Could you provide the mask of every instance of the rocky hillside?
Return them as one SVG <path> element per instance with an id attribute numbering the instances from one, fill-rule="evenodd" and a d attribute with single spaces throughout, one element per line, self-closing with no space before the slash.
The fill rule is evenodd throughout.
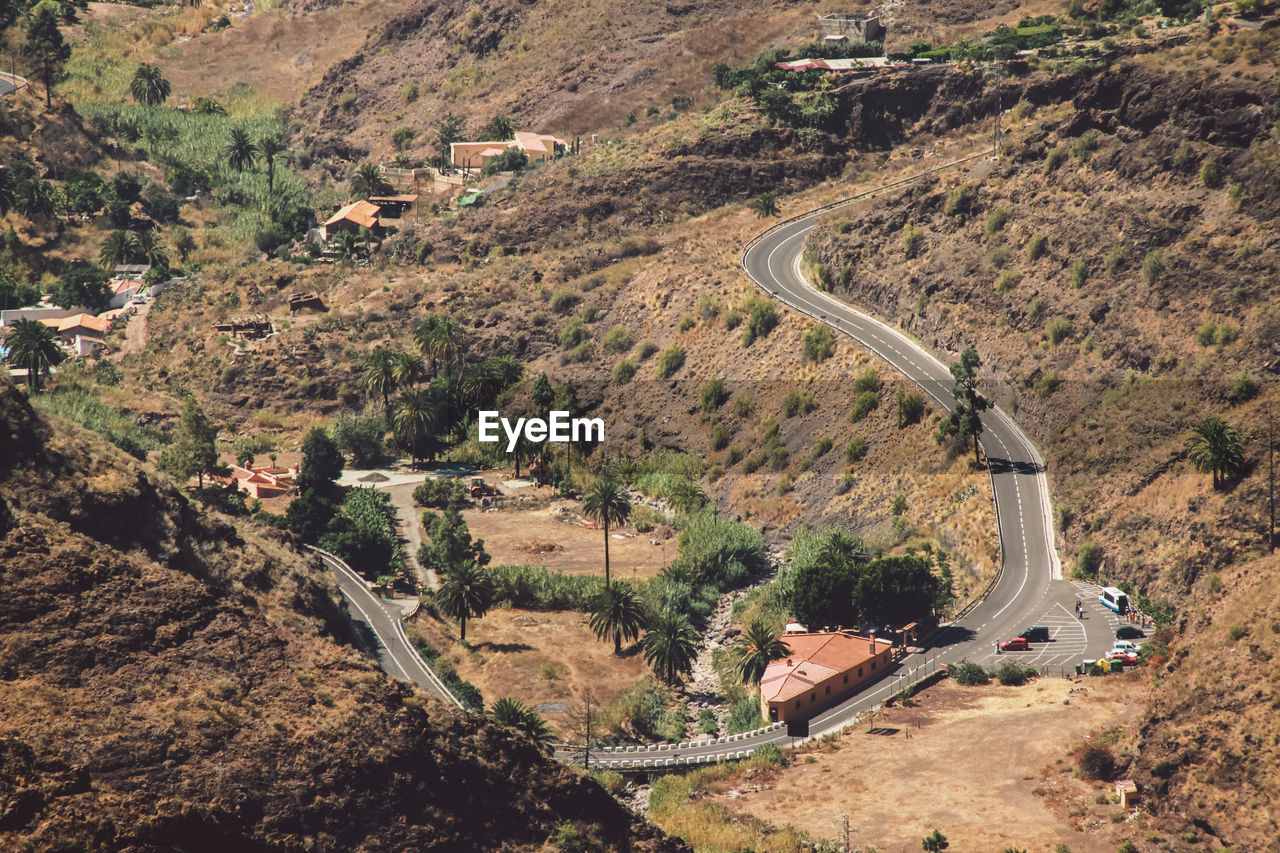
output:
<path id="1" fill-rule="evenodd" d="M 375 670 L 346 644 L 348 625 L 323 573 L 276 537 L 197 512 L 169 485 L 150 476 L 122 454 L 79 429 L 42 422 L 10 383 L 0 387 L 0 678 L 0 848 L 18 850 L 318 850 L 539 849 L 552 838 L 613 850 L 681 850 L 632 816 L 595 784 L 541 756 L 512 734 L 455 713 Z"/>

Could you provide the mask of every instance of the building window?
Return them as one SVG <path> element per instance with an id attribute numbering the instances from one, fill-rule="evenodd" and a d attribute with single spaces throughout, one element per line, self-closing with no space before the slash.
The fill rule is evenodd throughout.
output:
<path id="1" fill-rule="evenodd" d="M 816 702 L 816 696 L 817 696 L 816 692 L 811 694 L 810 702 Z"/>
<path id="2" fill-rule="evenodd" d="M 830 685 L 826 685 L 825 692 L 828 696 L 829 695 L 831 691 L 831 689 Z"/>
<path id="3" fill-rule="evenodd" d="M 873 660 L 871 663 L 871 669 L 873 672 L 876 668 L 876 662 Z"/>
<path id="4" fill-rule="evenodd" d="M 857 675 L 860 679 L 863 675 L 863 668 L 859 666 Z"/>
<path id="5" fill-rule="evenodd" d="M 777 707 L 771 705 L 769 709 L 769 718 L 771 722 L 776 722 L 778 719 L 778 711 Z"/>
<path id="6" fill-rule="evenodd" d="M 795 704 L 795 708 L 798 709 L 801 707 L 801 702 L 800 700 L 796 700 Z"/>
<path id="7" fill-rule="evenodd" d="M 849 680 L 849 676 L 846 672 L 843 677 L 843 682 L 844 684 L 848 684 Z"/>

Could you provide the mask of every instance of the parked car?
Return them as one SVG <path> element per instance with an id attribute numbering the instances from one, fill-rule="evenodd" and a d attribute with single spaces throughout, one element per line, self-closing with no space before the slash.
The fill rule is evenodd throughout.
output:
<path id="1" fill-rule="evenodd" d="M 1126 640 L 1117 640 L 1113 645 L 1113 651 L 1126 652 L 1137 654 L 1139 647 L 1136 643 Z"/>
<path id="2" fill-rule="evenodd" d="M 1145 633 L 1140 629 L 1131 625 L 1125 625 L 1118 628 L 1115 633 L 1115 637 L 1120 640 L 1132 640 L 1145 638 Z"/>
<path id="3" fill-rule="evenodd" d="M 1106 658 L 1111 661 L 1119 661 L 1125 665 L 1136 665 L 1138 662 L 1138 655 L 1133 652 L 1113 650 L 1107 653 Z"/>
<path id="4" fill-rule="evenodd" d="M 1023 631 L 1019 636 L 1031 642 L 1048 642 L 1050 639 L 1049 628 L 1045 626 L 1034 626 Z"/>
<path id="5" fill-rule="evenodd" d="M 1031 648 L 1026 638 L 1022 637 L 1017 637 L 1000 643 L 998 648 L 1002 651 L 1025 651 Z"/>

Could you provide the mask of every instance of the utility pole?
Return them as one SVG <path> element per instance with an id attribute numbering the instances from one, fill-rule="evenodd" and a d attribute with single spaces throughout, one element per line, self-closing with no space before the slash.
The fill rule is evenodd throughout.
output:
<path id="1" fill-rule="evenodd" d="M 589 769 L 590 749 L 592 734 L 591 700 L 592 698 L 591 692 L 588 688 L 584 695 L 585 709 L 585 722 L 584 745 L 583 749 L 584 769 Z"/>

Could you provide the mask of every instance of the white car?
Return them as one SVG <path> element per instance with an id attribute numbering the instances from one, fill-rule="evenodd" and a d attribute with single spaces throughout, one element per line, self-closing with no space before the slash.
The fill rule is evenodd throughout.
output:
<path id="1" fill-rule="evenodd" d="M 1137 654 L 1139 648 L 1138 644 L 1131 641 L 1125 641 L 1116 641 L 1113 645 L 1113 651 L 1133 654 Z"/>

